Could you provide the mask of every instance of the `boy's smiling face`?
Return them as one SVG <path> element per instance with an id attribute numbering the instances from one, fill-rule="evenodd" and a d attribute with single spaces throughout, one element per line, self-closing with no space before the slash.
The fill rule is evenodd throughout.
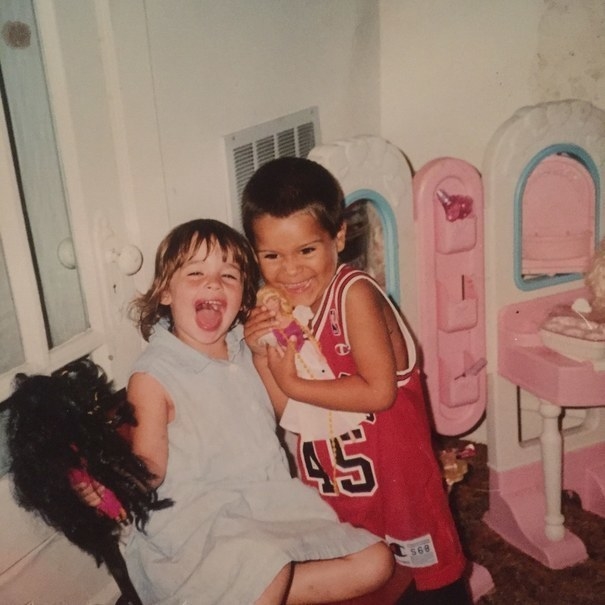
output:
<path id="1" fill-rule="evenodd" d="M 257 254 L 262 275 L 268 285 L 280 288 L 287 292 L 289 300 L 293 306 L 305 305 L 316 311 L 323 295 L 334 275 L 338 264 L 338 253 L 345 247 L 345 224 L 333 239 L 310 212 L 300 211 L 289 216 L 280 218 L 265 214 L 255 219 L 253 223 Z"/>

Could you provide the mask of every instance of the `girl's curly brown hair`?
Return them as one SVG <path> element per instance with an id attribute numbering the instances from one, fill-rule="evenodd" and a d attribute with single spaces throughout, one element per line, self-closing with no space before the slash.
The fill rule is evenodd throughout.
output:
<path id="1" fill-rule="evenodd" d="M 182 224 L 172 229 L 160 244 L 156 253 L 154 278 L 151 286 L 147 292 L 137 297 L 131 304 L 131 314 L 145 340 L 149 340 L 153 327 L 160 319 L 165 318 L 172 324 L 172 319 L 170 307 L 161 303 L 162 295 L 168 287 L 172 277 L 197 251 L 203 242 L 209 251 L 218 246 L 225 258 L 231 253 L 234 261 L 239 267 L 243 277 L 243 294 L 242 305 L 233 325 L 245 321 L 249 313 L 255 305 L 256 293 L 260 279 L 260 275 L 254 252 L 244 236 L 231 227 L 219 221 L 211 219 L 197 219 Z"/>

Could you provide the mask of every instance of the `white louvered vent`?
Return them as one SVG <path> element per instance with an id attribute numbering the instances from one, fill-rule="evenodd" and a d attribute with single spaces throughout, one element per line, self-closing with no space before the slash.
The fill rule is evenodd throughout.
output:
<path id="1" fill-rule="evenodd" d="M 241 225 L 239 206 L 242 192 L 247 182 L 257 168 L 270 160 L 280 157 L 306 157 L 313 147 L 320 143 L 318 108 L 313 107 L 227 135 L 224 139 L 227 157 L 232 208 L 233 225 L 239 229 Z"/>

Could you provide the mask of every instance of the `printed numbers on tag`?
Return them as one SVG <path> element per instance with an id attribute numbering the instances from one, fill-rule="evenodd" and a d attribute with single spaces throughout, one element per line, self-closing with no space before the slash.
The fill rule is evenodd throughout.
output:
<path id="1" fill-rule="evenodd" d="M 387 535 L 386 540 L 390 547 L 398 563 L 407 567 L 416 568 L 427 567 L 436 564 L 438 560 L 430 534 L 425 535 L 411 540 L 404 541 L 398 540 Z"/>

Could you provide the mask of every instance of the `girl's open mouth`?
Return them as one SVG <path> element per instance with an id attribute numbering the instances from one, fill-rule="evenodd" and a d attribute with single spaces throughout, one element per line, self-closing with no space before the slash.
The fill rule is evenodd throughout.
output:
<path id="1" fill-rule="evenodd" d="M 224 303 L 222 301 L 214 300 L 205 300 L 197 302 L 195 306 L 196 314 L 196 322 L 199 328 L 209 331 L 216 330 L 222 323 Z"/>

